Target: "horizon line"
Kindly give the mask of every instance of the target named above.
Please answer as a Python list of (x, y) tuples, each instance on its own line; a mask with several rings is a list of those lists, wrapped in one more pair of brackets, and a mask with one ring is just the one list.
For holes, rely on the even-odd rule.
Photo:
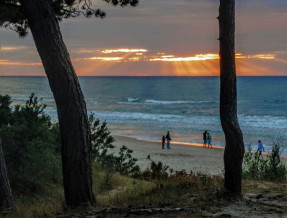
[[(121, 75), (81, 75), (76, 77), (220, 77), (220, 75), (214, 75), (210, 76), (206, 75), (198, 76), (199, 75), (193, 76), (183, 76), (177, 75), (179, 76), (171, 75), (151, 75), (143, 76)], [(238, 75), (235, 77), (287, 77), (287, 75)], [(0, 75), (0, 77), (47, 77), (47, 75)]]

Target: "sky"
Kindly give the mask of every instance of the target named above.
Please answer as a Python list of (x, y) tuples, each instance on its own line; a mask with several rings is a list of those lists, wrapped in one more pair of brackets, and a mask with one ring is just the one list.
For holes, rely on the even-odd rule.
[[(60, 23), (62, 33), (77, 75), (82, 76), (219, 76), (219, 59), (218, 22), (216, 18), (218, 14), (219, 0), (140, 0), (138, 7), (114, 7), (101, 0), (94, 0), (95, 6), (105, 11), (107, 15), (105, 19), (79, 17), (66, 20)], [(237, 76), (287, 76), (287, 0), (236, 0), (236, 58)], [(32, 76), (45, 75), (45, 73), (31, 34), (24, 38), (19, 38), (15, 32), (5, 29), (0, 29), (0, 76)]]

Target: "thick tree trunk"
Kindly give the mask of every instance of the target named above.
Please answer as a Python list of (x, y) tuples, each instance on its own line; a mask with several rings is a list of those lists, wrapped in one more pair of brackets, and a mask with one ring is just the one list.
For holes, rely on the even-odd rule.
[(242, 162), (244, 154), (244, 149), (243, 136), (238, 123), (237, 114), (237, 94), (236, 79), (235, 56), (235, 45), (234, 41), (235, 27), (235, 0), (220, 0), (219, 16), (220, 42), (220, 79), (221, 83), (220, 86), (220, 112), (221, 124), (225, 135), (226, 145), (224, 154), (225, 176), (225, 188), (231, 193), (237, 195), (241, 195), (242, 166)]
[(0, 211), (3, 209), (15, 208), (14, 201), (8, 177), (7, 178), (7, 173), (5, 161), (2, 149), (1, 137), (0, 139)]
[(94, 203), (94, 198), (92, 190), (91, 163), (91, 147), (90, 132), (85, 101), (76, 75), (74, 70), (67, 50), (62, 38), (58, 22), (54, 12), (50, 4), (51, 0), (22, 0), (21, 3), (23, 6), (35, 43), (43, 64), (56, 102), (60, 127), (62, 144), (62, 157), (63, 181), (65, 194), (66, 204), (73, 207), (88, 203)]

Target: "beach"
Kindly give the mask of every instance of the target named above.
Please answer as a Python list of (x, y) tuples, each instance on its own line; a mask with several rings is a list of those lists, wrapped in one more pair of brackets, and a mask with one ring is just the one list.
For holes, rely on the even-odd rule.
[[(115, 139), (114, 145), (118, 148), (125, 144), (128, 148), (133, 150), (133, 156), (139, 160), (138, 163), (141, 169), (145, 169), (150, 166), (151, 161), (147, 159), (147, 156), (150, 155), (150, 159), (156, 162), (160, 161), (174, 170), (177, 171), (184, 169), (188, 172), (192, 171), (197, 172), (207, 173), (213, 175), (223, 174), (224, 164), (223, 159), (224, 149), (217, 147), (209, 148), (205, 147), (201, 144), (194, 143), (194, 145), (190, 144), (181, 144), (171, 143), (171, 149), (162, 149), (160, 141), (148, 141), (134, 138), (130, 137), (120, 136), (113, 136)], [(286, 155), (281, 155), (281, 161), (287, 165), (287, 159)], [(265, 151), (264, 155), (268, 154)]]

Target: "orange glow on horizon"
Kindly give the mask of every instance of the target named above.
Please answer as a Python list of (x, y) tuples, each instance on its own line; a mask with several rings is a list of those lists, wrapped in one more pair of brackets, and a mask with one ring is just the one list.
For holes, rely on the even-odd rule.
[[(99, 50), (93, 49), (85, 49), (75, 50), (73, 55), (72, 61), (75, 67), (77, 74), (81, 76), (113, 75), (126, 76), (219, 76), (220, 72), (219, 59), (219, 53), (200, 53), (183, 56), (157, 51), (150, 51), (143, 48), (135, 49), (121, 48), (119, 49), (111, 49)], [(276, 72), (275, 67), (279, 64), (286, 64), (285, 56), (281, 55), (277, 52), (272, 53), (250, 54), (235, 53), (237, 76), (255, 76), (278, 75), (285, 75), (284, 67)], [(4, 69), (2, 75), (9, 74), (16, 69), (21, 72), (21, 66), (25, 67), (27, 74), (35, 74), (43, 70), (36, 66), (42, 66), (42, 62), (31, 62), (0, 59), (0, 65)], [(4, 51), (19, 52), (15, 49), (26, 48), (24, 47), (7, 47), (0, 48)]]
[(96, 60), (109, 61), (119, 61), (123, 59), (123, 57), (92, 57), (88, 59), (92, 60)]
[(43, 64), (41, 63), (33, 63), (21, 62), (17, 62), (6, 60), (0, 59), (0, 65), (6, 65), (21, 66), (38, 66)]
[(0, 46), (0, 50), (5, 51), (11, 51), (26, 48), (23, 46)]
[(120, 49), (110, 49), (102, 50), (101, 52), (105, 54), (116, 53), (141, 53), (149, 51), (146, 49), (134, 49), (122, 48)]
[(236, 53), (235, 56), (235, 58), (240, 59), (275, 59), (276, 57), (276, 55), (272, 54), (264, 54), (248, 55), (244, 55), (240, 53)]
[(148, 61), (168, 61), (172, 62), (183, 61), (197, 61), (212, 60), (219, 59), (219, 54), (199, 54), (189, 57), (176, 57), (173, 55), (164, 55), (159, 58), (148, 59), (150, 60)]

